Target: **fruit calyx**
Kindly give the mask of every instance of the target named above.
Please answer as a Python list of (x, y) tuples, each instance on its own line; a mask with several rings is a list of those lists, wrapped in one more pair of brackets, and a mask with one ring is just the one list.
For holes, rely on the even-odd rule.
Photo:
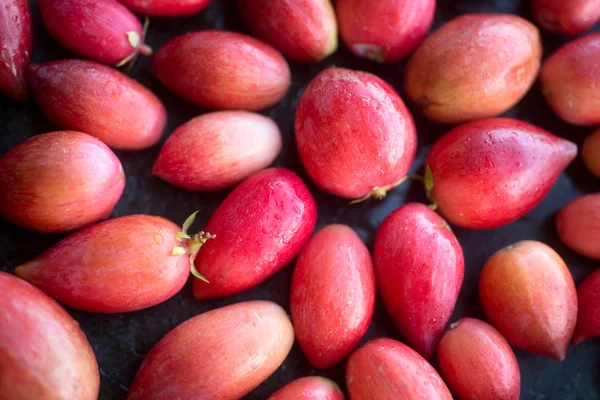
[(198, 253), (201, 248), (206, 242), (207, 240), (216, 238), (216, 235), (213, 235), (207, 232), (201, 231), (191, 236), (188, 234), (188, 230), (194, 222), (198, 211), (196, 211), (188, 217), (182, 226), (182, 230), (176, 234), (176, 238), (182, 243), (182, 246), (177, 246), (173, 248), (172, 253), (173, 256), (177, 256), (187, 254), (190, 260), (190, 270), (193, 276), (209, 284), (209, 281), (195, 268), (195, 260)]
[(379, 186), (373, 187), (366, 195), (361, 198), (353, 200), (349, 203), (351, 205), (360, 203), (372, 198), (379, 200), (381, 200), (386, 197), (387, 193), (391, 190), (399, 186), (407, 180), (422, 180), (422, 177), (415, 175), (406, 175), (396, 182), (392, 184), (379, 187)]
[(127, 38), (129, 43), (134, 49), (131, 54), (130, 54), (118, 63), (117, 63), (116, 67), (119, 68), (129, 63), (128, 69), (130, 70), (135, 62), (139, 54), (150, 56), (153, 52), (152, 48), (145, 43), (145, 40), (149, 24), (149, 19), (150, 18), (146, 17), (144, 22), (142, 36), (141, 36), (135, 31), (130, 31), (126, 32)]

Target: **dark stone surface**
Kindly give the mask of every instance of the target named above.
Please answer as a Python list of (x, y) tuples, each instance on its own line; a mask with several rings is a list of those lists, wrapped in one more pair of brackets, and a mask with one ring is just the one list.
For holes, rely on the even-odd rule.
[[(169, 330), (192, 316), (217, 307), (252, 299), (272, 300), (289, 309), (288, 290), (292, 269), (291, 265), (259, 286), (240, 294), (213, 301), (197, 301), (192, 298), (190, 281), (178, 295), (164, 303), (143, 311), (119, 315), (101, 315), (69, 310), (80, 323), (95, 351), (101, 371), (100, 400), (123, 399), (144, 356)], [(452, 321), (464, 316), (483, 317), (477, 293), (477, 279), (482, 265), (491, 254), (502, 247), (523, 239), (541, 240), (556, 249), (566, 261), (577, 283), (600, 265), (577, 255), (559, 241), (554, 228), (554, 214), (566, 203), (582, 194), (600, 190), (600, 182), (587, 172), (578, 157), (561, 177), (541, 204), (519, 221), (499, 229), (483, 231), (454, 230), (464, 249), (466, 260), (465, 281)], [(127, 174), (127, 187), (112, 216), (142, 213), (161, 215), (180, 224), (193, 210), (200, 209), (197, 226), (201, 227), (228, 192), (189, 193), (170, 186), (151, 176), (151, 166), (161, 146), (142, 152), (117, 152)], [(517, 351), (522, 377), (522, 399), (592, 400), (600, 398), (600, 340), (590, 340), (569, 350), (566, 360), (559, 362)], [(275, 164), (296, 170), (306, 181), (293, 141), (293, 117), (297, 100), (308, 81), (326, 66), (333, 65), (369, 71), (380, 76), (402, 93), (403, 64), (381, 66), (353, 57), (342, 45), (335, 55), (316, 65), (292, 64), (293, 84), (288, 96), (279, 104), (264, 113), (277, 121), (285, 139), (284, 149)], [(323, 193), (306, 180), (319, 205), (318, 227), (337, 222), (349, 224), (371, 247), (376, 228), (390, 212), (407, 201), (425, 201), (421, 185), (414, 183), (399, 187), (382, 202), (373, 201), (351, 207), (343, 200)], [(189, 31), (214, 28), (247, 32), (230, 0), (216, 0), (203, 14), (180, 20), (152, 20), (147, 42), (156, 49), (171, 38)], [(34, 103), (18, 104), (0, 95), (0, 155), (28, 137), (56, 129), (41, 114)], [(37, 255), (62, 237), (32, 233), (0, 219), (0, 269), (7, 271)], [(580, 144), (591, 129), (571, 127), (557, 118), (543, 100), (540, 88), (537, 83), (525, 98), (505, 115), (528, 121)], [(285, 384), (298, 377), (319, 374), (332, 378), (344, 388), (344, 363), (324, 372), (311, 368), (296, 344), (287, 360), (277, 372), (246, 398), (263, 399)], [(531, 20), (528, 0), (438, 0), (435, 27), (464, 12), (503, 12), (519, 14)], [(163, 140), (181, 123), (206, 111), (186, 103), (168, 92), (150, 73), (147, 59), (140, 59), (131, 75), (150, 88), (164, 101), (169, 113), (169, 122)], [(34, 62), (53, 60), (72, 56), (48, 38), (33, 3), (35, 28)], [(417, 122), (420, 149), (413, 170), (419, 171), (432, 143), (448, 129), (428, 122), (410, 105)], [(382, 336), (402, 339), (378, 300), (373, 320), (364, 341)], [(570, 39), (543, 32), (545, 56)]]

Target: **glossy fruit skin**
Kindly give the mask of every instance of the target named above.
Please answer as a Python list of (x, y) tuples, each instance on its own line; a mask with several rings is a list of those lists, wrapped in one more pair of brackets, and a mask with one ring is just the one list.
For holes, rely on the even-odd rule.
[(172, 256), (173, 247), (182, 245), (175, 235), (181, 229), (172, 222), (160, 217), (145, 215), (131, 215), (105, 221), (74, 233), (29, 262), (16, 268), (15, 274), (33, 284), (58, 301), (73, 308), (85, 311), (101, 313), (119, 313), (140, 310), (161, 303), (176, 294), (184, 285), (189, 275), (190, 266), (188, 255)]
[(600, 337), (600, 270), (596, 270), (585, 279), (579, 286), (577, 290), (579, 309), (577, 323), (573, 339), (573, 344), (578, 344), (590, 338)]
[(582, 150), (582, 157), (585, 164), (589, 171), (597, 177), (600, 178), (600, 129), (595, 131), (586, 138), (583, 145)]
[(237, 400), (251, 391), (271, 375), (283, 362), (291, 349), (294, 339), (293, 327), (285, 311), (275, 303), (264, 301), (251, 301), (231, 305), (203, 313), (186, 321), (168, 333), (150, 352), (142, 364), (128, 393), (127, 400), (215, 399), (226, 400)]
[(438, 123), (453, 124), (497, 116), (515, 105), (530, 89), (538, 75), (542, 53), (542, 47), (538, 29), (532, 24), (517, 16), (505, 14), (468, 14), (453, 19), (424, 40), (407, 64), (405, 72), (404, 88), (409, 98), (417, 103), (423, 114), (428, 118)]
[(399, 61), (412, 53), (426, 36), (433, 22), (436, 6), (436, 0), (380, 0), (376, 2), (368, 0), (337, 0), (336, 7), (341, 35), (346, 46), (357, 56), (381, 63), (391, 63)]
[(242, 111), (223, 111), (205, 114), (188, 121), (173, 132), (164, 145), (153, 167), (153, 174), (158, 177), (176, 186), (192, 191), (218, 190), (233, 186), (249, 176), (270, 165), (281, 151), (282, 139), (278, 126), (273, 120), (259, 114)]
[(457, 239), (443, 219), (425, 205), (417, 203), (409, 203), (396, 210), (386, 218), (377, 231), (374, 244), (374, 260), (378, 291), (388, 312), (408, 344), (425, 358), (430, 359), (434, 354), (435, 350), (454, 309), (464, 279), (464, 258), (462, 249)]
[(520, 392), (520, 372), (516, 357), (509, 344), (499, 332), (490, 325), (480, 320), (471, 318), (463, 318), (450, 326), (450, 330), (446, 331), (439, 344), (437, 351), (437, 357), (440, 371), (445, 381), (458, 399), (501, 400), (519, 400)]
[(74, 319), (52, 299), (30, 284), (9, 274), (0, 271), (0, 299), (2, 306), (0, 310), (0, 400), (73, 400), (97, 400), (100, 381), (95, 355), (84, 333)]
[(317, 208), (314, 199), (302, 181), (295, 173), (283, 168), (271, 168), (259, 172), (247, 179), (234, 189), (214, 212), (204, 230), (217, 237), (206, 242), (200, 250), (195, 261), (196, 268), (210, 283), (195, 279), (193, 289), (196, 299), (207, 299), (225, 296), (245, 290), (262, 282), (291, 262), (311, 236), (315, 226)]
[(562, 208), (557, 215), (556, 220), (557, 231), (562, 241), (573, 250), (582, 255), (593, 259), (600, 260), (600, 193), (595, 193), (582, 196), (572, 201)]
[(350, 400), (370, 400), (374, 399), (383, 400), (420, 400), (424, 399), (433, 400), (451, 400), (452, 397), (445, 384), (432, 366), (416, 352), (404, 344), (388, 338), (378, 338), (368, 343), (353, 353), (347, 362), (346, 375), (346, 383)]
[(344, 400), (344, 397), (340, 389), (336, 383), (328, 379), (317, 376), (311, 376), (294, 380), (270, 396), (267, 400)]
[(0, 92), (5, 93), (16, 101), (24, 101), (28, 99), (29, 95), (25, 78), (25, 68), (29, 63), (32, 52), (33, 40), (31, 16), (29, 4), (28, 0), (4, 0), (0, 6)]
[(114, 69), (94, 62), (74, 59), (64, 60), (29, 66), (27, 72), (28, 81), (32, 92), (43, 114), (54, 124), (62, 128), (84, 132), (96, 137), (112, 148), (127, 150), (139, 150), (149, 148), (159, 141), (166, 123), (166, 110), (158, 98), (149, 90), (134, 80)]
[(211, 0), (118, 0), (124, 5), (136, 13), (152, 17), (185, 17), (194, 15), (202, 11), (211, 4)]
[(543, 243), (534, 241), (521, 241), (497, 252), (488, 259), (481, 272), (479, 283), (479, 293), (483, 309), (494, 327), (514, 346), (525, 351), (562, 361), (566, 355), (567, 348), (575, 327), (578, 307), (576, 288), (570, 273), (564, 262), (555, 251)]
[(572, 0), (568, 2), (561, 0), (532, 0), (532, 9), (534, 17), (539, 24), (544, 28), (553, 32), (566, 35), (577, 35), (586, 31), (594, 26), (600, 19), (600, 0)]
[(327, 226), (316, 233), (301, 251), (295, 266), (291, 284), (291, 316), (298, 342), (304, 354), (312, 365), (320, 369), (328, 369), (348, 356), (357, 346), (369, 327), (375, 306), (375, 277), (370, 253), (366, 246), (355, 232), (347, 225), (333, 224)]
[(226, 109), (259, 110), (272, 106), (281, 100), (286, 94), (291, 83), (291, 73), (287, 63), (280, 53), (265, 43), (252, 37), (233, 32), (208, 30), (190, 33), (174, 38), (161, 47), (152, 57), (151, 67), (158, 78), (167, 88), (183, 98), (195, 104), (212, 109)]
[(355, 199), (365, 196), (375, 188), (393, 184), (406, 175), (414, 159), (416, 148), (416, 130), (412, 116), (397, 93), (385, 82), (376, 76), (369, 73), (329, 67), (312, 80), (300, 98), (295, 117), (295, 138), (301, 160), (309, 176), (325, 191), (349, 199)]
[(122, 194), (125, 186), (125, 177), (121, 163), (115, 154), (99, 140), (84, 133), (69, 131), (60, 131), (35, 136), (13, 148), (0, 158), (0, 187), (4, 188), (0, 196), (0, 214), (12, 222), (25, 228), (46, 233), (60, 233), (74, 230), (109, 217)]
[(517, 220), (533, 209), (548, 192), (558, 177), (576, 156), (577, 148), (574, 143), (555, 136), (539, 128), (524, 122), (510, 119), (488, 119), (468, 123), (455, 128), (438, 140), (434, 145), (426, 161), (433, 175), (433, 187), (430, 198), (436, 203), (441, 214), (451, 223), (468, 229), (488, 229), (498, 227)]
[(335, 13), (330, 0), (237, 0), (238, 9), (245, 22), (257, 36), (268, 42), (286, 57), (292, 60), (304, 62), (316, 62), (334, 53), (338, 46), (338, 31)]

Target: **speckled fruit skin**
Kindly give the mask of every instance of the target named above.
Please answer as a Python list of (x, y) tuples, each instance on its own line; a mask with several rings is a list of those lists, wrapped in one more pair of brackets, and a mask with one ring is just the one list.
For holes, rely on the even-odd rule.
[(120, 2), (133, 11), (140, 14), (155, 17), (187, 17), (198, 13), (202, 11), (210, 5), (211, 0), (119, 0)]
[(433, 187), (430, 193), (430, 199), (436, 203), (441, 214), (451, 223), (468, 229), (488, 229), (498, 227), (517, 220), (533, 209), (549, 191), (558, 177), (577, 155), (577, 148), (574, 143), (555, 136), (537, 127), (521, 121), (509, 119), (487, 119), (464, 124), (450, 131), (435, 143), (426, 161), (433, 177)]
[(253, 37), (233, 32), (208, 30), (190, 33), (172, 39), (156, 51), (151, 61), (151, 67), (158, 78), (166, 87), (186, 100), (201, 106), (213, 109), (228, 109), (259, 110), (272, 106), (281, 100), (287, 92), (291, 83), (291, 74), (288, 64), (280, 53), (265, 43)]
[(374, 260), (378, 291), (388, 312), (408, 344), (427, 359), (433, 357), (435, 350), (454, 309), (464, 279), (464, 261), (463, 252), (459, 242), (442, 218), (423, 204), (415, 203), (408, 203), (395, 211), (386, 218), (377, 231), (374, 244)]
[(255, 34), (272, 45), (288, 58), (296, 61), (307, 62), (316, 62), (334, 53), (338, 46), (338, 31), (335, 13), (330, 0), (237, 0), (237, 6), (244, 21)]
[(532, 0), (532, 8), (533, 14), (536, 20), (543, 28), (556, 33), (568, 35), (577, 35), (593, 27), (600, 19), (600, 0), (572, 0), (568, 1), (560, 0)]
[(316, 376), (297, 379), (288, 384), (269, 397), (268, 400), (344, 400), (344, 397), (340, 389), (336, 383), (328, 379)]
[(300, 98), (295, 117), (295, 138), (301, 160), (310, 177), (325, 191), (349, 199), (357, 199), (388, 185), (393, 185), (407, 173), (414, 159), (416, 148), (416, 130), (412, 116), (397, 93), (385, 82), (376, 76), (369, 73), (329, 67), (312, 80)]
[(29, 96), (25, 76), (25, 68), (29, 63), (32, 52), (33, 41), (32, 36), (32, 24), (29, 3), (27, 0), (4, 0), (0, 5), (0, 92), (5, 93), (16, 101), (23, 101), (27, 100)]
[(573, 343), (578, 344), (588, 339), (593, 338), (600, 337), (600, 270), (596, 270), (585, 279), (579, 286), (577, 290), (579, 308), (577, 324), (573, 338)]
[(436, 0), (380, 0), (376, 1), (368, 0), (337, 0), (336, 7), (342, 40), (351, 52), (360, 57), (369, 59), (373, 61), (391, 63), (396, 62), (409, 55), (421, 42), (427, 34), (433, 22), (436, 6)]
[(0, 214), (17, 225), (36, 231), (50, 233), (68, 232), (109, 217), (122, 194), (125, 186), (125, 177), (121, 163), (115, 154), (99, 140), (84, 133), (69, 131), (60, 131), (39, 135), (31, 138), (13, 148), (0, 158), (0, 185), (3, 189), (0, 195)]
[(28, 66), (27, 77), (31, 90), (43, 114), (54, 124), (61, 128), (84, 132), (96, 137), (111, 147), (126, 150), (139, 150), (151, 147), (159, 141), (166, 123), (166, 110), (158, 98), (149, 90), (134, 80), (114, 69), (94, 62), (73, 59)]
[(576, 324), (578, 306), (576, 288), (570, 273), (562, 258), (552, 249), (543, 243), (534, 241), (522, 241), (501, 250), (490, 257), (482, 269), (479, 282), (479, 293), (483, 309), (491, 322), (512, 345), (523, 350), (561, 361), (566, 356), (567, 348)]
[(574, 125), (587, 126), (600, 125), (600, 98), (598, 94), (597, 82), (600, 78), (600, 71), (597, 67), (600, 62), (600, 33), (594, 33), (572, 41), (561, 47), (547, 59), (542, 68), (540, 77), (543, 93), (549, 105), (560, 118)]
[(192, 191), (218, 190), (232, 186), (271, 164), (282, 149), (282, 138), (278, 127), (273, 120), (259, 114), (242, 111), (223, 111), (205, 114), (195, 118), (182, 125), (171, 134), (164, 145), (153, 167), (153, 174), (158, 177), (176, 186)]
[(439, 123), (452, 124), (497, 116), (515, 105), (530, 89), (537, 77), (540, 66), (542, 51), (541, 42), (538, 29), (532, 24), (518, 16), (505, 14), (468, 14), (453, 19), (424, 40), (407, 64), (405, 72), (404, 88), (409, 98), (417, 103), (423, 114), (428, 118)]
[(355, 232), (347, 225), (331, 224), (320, 230), (302, 249), (295, 266), (291, 284), (291, 316), (298, 342), (304, 354), (312, 365), (320, 369), (328, 369), (348, 356), (358, 345), (370, 324), (375, 306), (375, 277), (370, 253), (366, 246)]
[(212, 215), (204, 230), (217, 237), (206, 242), (200, 250), (195, 261), (196, 268), (210, 283), (194, 279), (193, 293), (197, 299), (207, 299), (225, 296), (245, 290), (262, 282), (291, 262), (311, 236), (316, 223), (317, 206), (312, 196), (300, 178), (290, 170), (279, 168), (271, 168), (257, 173), (247, 179), (231, 192)]
[(600, 178), (600, 129), (595, 131), (586, 138), (583, 145), (582, 150), (582, 157), (585, 164), (589, 171), (597, 177)]
[(556, 223), (557, 231), (562, 241), (572, 249), (580, 254), (590, 258), (600, 260), (600, 193), (595, 193), (582, 196), (572, 201), (561, 209), (556, 218)]
[(346, 383), (350, 400), (401, 400), (452, 400), (452, 397), (445, 384), (432, 366), (416, 352), (404, 344), (388, 338), (378, 338), (368, 343), (353, 353), (348, 361), (346, 371)]
[(274, 303), (266, 301), (253, 301), (235, 304), (203, 313), (186, 321), (168, 333), (151, 351), (142, 364), (128, 393), (127, 400), (215, 399), (224, 400), (236, 400), (242, 398), (270, 376), (283, 362), (291, 349), (294, 339), (293, 327), (285, 311)]
[(84, 333), (74, 319), (52, 299), (28, 283), (4, 272), (0, 272), (0, 301), (2, 305), (0, 309), (0, 400), (96, 400), (99, 392), (100, 377), (94, 353)]
[(139, 310), (161, 303), (176, 294), (184, 285), (189, 275), (190, 265), (188, 255), (172, 256), (173, 247), (182, 245), (175, 235), (181, 229), (170, 221), (160, 217), (145, 215), (131, 215), (106, 221), (77, 232), (66, 238), (31, 261), (16, 268), (15, 274), (33, 284), (58, 301), (73, 308), (91, 312), (104, 313), (119, 313)]
[(520, 372), (516, 357), (509, 344), (499, 332), (490, 325), (480, 320), (469, 318), (463, 318), (456, 323), (443, 335), (437, 350), (437, 357), (440, 371), (442, 376), (456, 397), (463, 400), (475, 399), (482, 400), (519, 400), (520, 392)]

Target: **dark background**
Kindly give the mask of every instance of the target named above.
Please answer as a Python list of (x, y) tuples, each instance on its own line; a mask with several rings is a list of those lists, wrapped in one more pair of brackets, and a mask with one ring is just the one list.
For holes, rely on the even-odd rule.
[[(242, 301), (258, 299), (271, 300), (289, 309), (288, 291), (292, 267), (287, 267), (261, 285), (240, 294), (212, 301), (193, 300), (190, 281), (181, 292), (166, 302), (146, 310), (126, 314), (102, 315), (69, 310), (81, 325), (95, 351), (101, 374), (100, 400), (123, 399), (142, 360), (152, 347), (170, 330), (190, 317), (211, 309)], [(477, 282), (480, 270), (487, 258), (498, 249), (523, 239), (535, 239), (549, 244), (565, 259), (577, 283), (598, 267), (600, 263), (579, 256), (562, 244), (555, 231), (554, 216), (563, 205), (582, 194), (600, 190), (600, 181), (585, 170), (581, 159), (577, 158), (557, 182), (542, 203), (522, 219), (502, 228), (486, 231), (471, 231), (455, 228), (455, 232), (463, 247), (466, 260), (465, 281), (451, 322), (463, 316), (484, 318), (477, 294)], [(382, 202), (372, 201), (349, 207), (346, 201), (324, 193), (308, 180), (299, 161), (293, 139), (293, 117), (298, 98), (309, 81), (325, 67), (332, 65), (373, 72), (402, 92), (403, 63), (392, 65), (378, 65), (352, 56), (341, 43), (336, 54), (316, 65), (291, 63), (293, 83), (288, 96), (276, 106), (263, 112), (276, 120), (284, 137), (284, 149), (274, 164), (292, 169), (303, 177), (317, 200), (319, 208), (318, 229), (329, 223), (348, 223), (370, 247), (377, 227), (390, 212), (407, 201), (426, 201), (419, 183), (406, 184), (395, 190)], [(156, 146), (150, 150), (139, 152), (116, 151), (126, 171), (128, 185), (112, 216), (142, 213), (164, 216), (179, 224), (193, 211), (199, 209), (196, 228), (200, 229), (228, 192), (190, 193), (171, 186), (153, 177), (150, 170), (161, 146)], [(594, 339), (572, 348), (562, 363), (516, 350), (522, 379), (521, 399), (600, 399), (600, 340)], [(247, 32), (231, 0), (213, 0), (213, 4), (201, 14), (190, 18), (151, 21), (147, 42), (156, 49), (171, 38), (189, 31), (208, 29), (221, 29)], [(0, 155), (29, 137), (57, 129), (44, 119), (34, 103), (18, 104), (0, 94)], [(18, 265), (36, 256), (61, 238), (57, 235), (43, 235), (27, 231), (0, 219), (0, 269), (11, 272)], [(559, 120), (545, 103), (538, 82), (520, 103), (504, 115), (533, 123), (580, 145), (591, 129), (572, 127)], [(329, 377), (344, 387), (344, 362), (327, 371), (314, 370), (296, 346), (278, 371), (246, 398), (263, 400), (280, 387), (296, 378), (317, 374)], [(438, 0), (434, 29), (457, 15), (472, 12), (501, 12), (519, 14), (532, 21), (528, 0)], [(180, 124), (206, 111), (177, 98), (162, 87), (149, 71), (147, 59), (141, 58), (130, 75), (155, 92), (168, 108), (169, 121), (163, 140)], [(37, 62), (73, 57), (48, 37), (35, 6), (32, 1), (35, 49), (32, 59)], [(409, 104), (417, 123), (419, 146), (413, 171), (420, 171), (425, 157), (434, 141), (448, 129), (428, 122)], [(373, 320), (362, 343), (382, 335), (403, 340), (378, 300)], [(544, 57), (570, 39), (543, 32)]]

